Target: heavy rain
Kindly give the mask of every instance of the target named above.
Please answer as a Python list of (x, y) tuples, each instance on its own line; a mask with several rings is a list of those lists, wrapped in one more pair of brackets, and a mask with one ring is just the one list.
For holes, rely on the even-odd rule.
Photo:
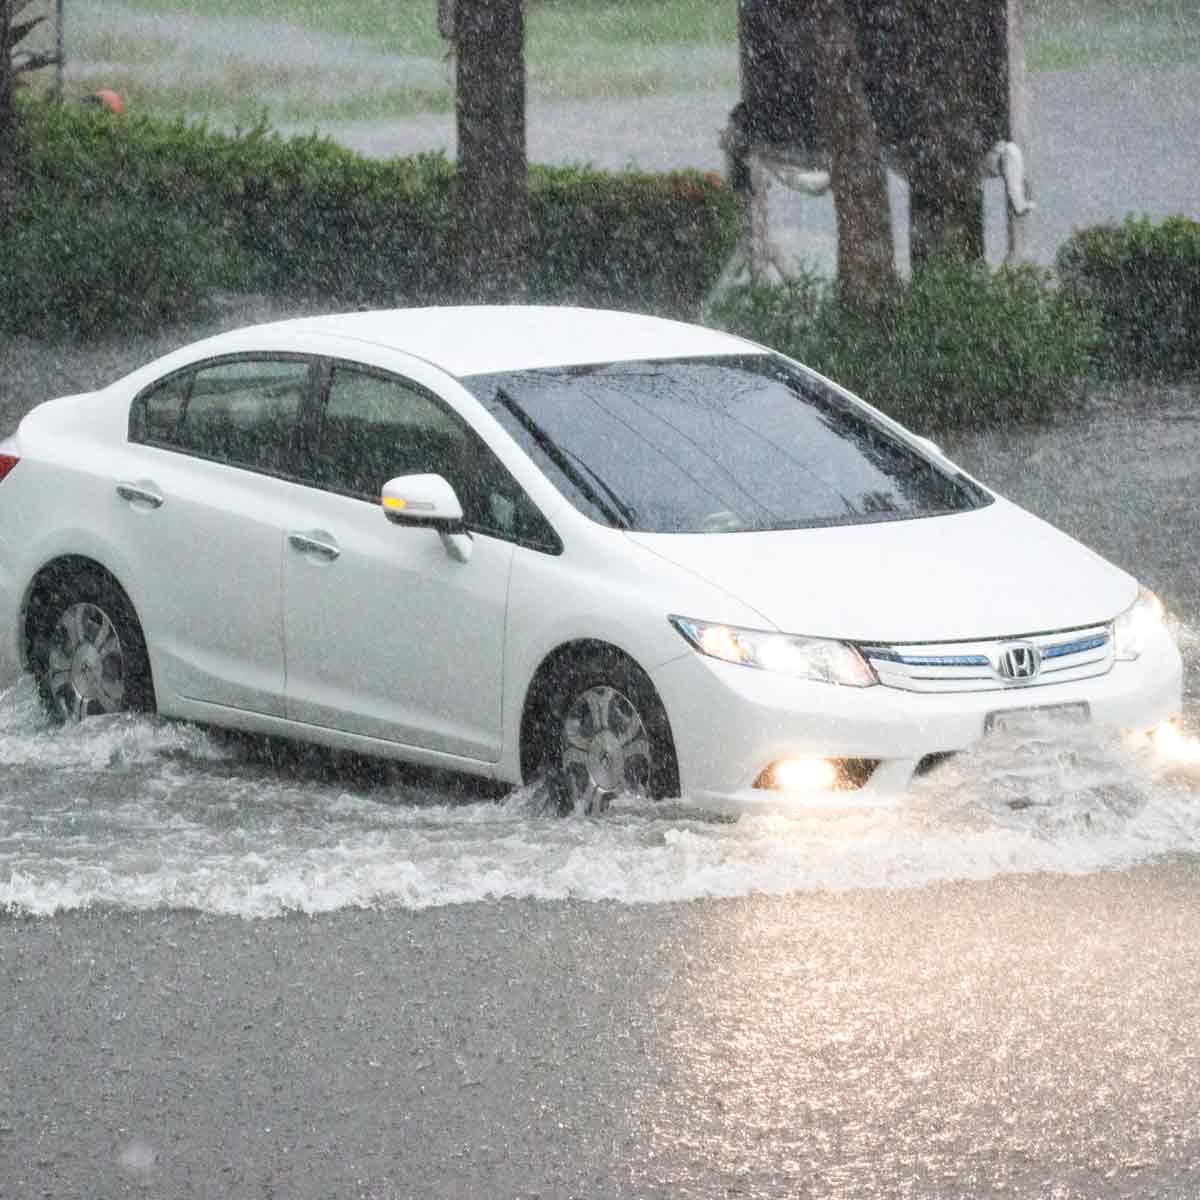
[[(1182, 720), (1150, 736), (1042, 725), (1005, 730), (884, 800), (810, 799), (736, 819), (679, 801), (619, 797), (605, 815), (560, 817), (538, 785), (516, 787), (122, 712), (62, 726), (47, 718), (30, 675), (0, 679), (0, 1078), (0, 1196), (522, 1197), (1191, 1197), (1200, 1192), (1200, 576), (1196, 563), (1200, 420), (1195, 380), (1106, 379), (1049, 421), (941, 432), (939, 443), (966, 470), (1156, 588), (1185, 661)], [(454, 69), (435, 27), (435, 0), (396, 6), (422, 15), (388, 23), (380, 6), (172, 2), (66, 4), (62, 88), (69, 99), (114, 87), (128, 105), (225, 128), (320, 132), (373, 159), (455, 149)], [(1074, 230), (1135, 216), (1200, 218), (1200, 10), (1188, 5), (1026, 2), (1028, 165), (1034, 208), (1021, 230), (1023, 257), (1047, 267)], [(668, 6), (627, 42), (620, 0), (528, 0), (528, 159), (612, 171), (727, 170), (719, 136), (739, 98), (736, 0)], [(0, 331), (0, 438), (40, 400), (99, 387), (167, 350), (214, 331), (325, 307), (320, 297), (220, 289), (195, 320), (93, 336)], [(768, 199), (777, 262), (829, 274), (837, 259), (834, 199), (777, 186)], [(1006, 255), (1004, 180), (984, 181), (988, 261)], [(907, 189), (894, 171), (888, 183), (899, 265), (908, 272)], [(53, 49), (55, 5), (49, 4), (37, 45)]]

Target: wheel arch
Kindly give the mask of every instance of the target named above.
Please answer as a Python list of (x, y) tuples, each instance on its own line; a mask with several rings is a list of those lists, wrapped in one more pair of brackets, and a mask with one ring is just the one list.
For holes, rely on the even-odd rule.
[(518, 757), (522, 781), (529, 782), (540, 763), (539, 734), (548, 715), (545, 706), (554, 682), (565, 669), (586, 660), (590, 656), (600, 656), (626, 664), (641, 677), (662, 711), (664, 726), (662, 733), (669, 751), (674, 795), (679, 793), (678, 755), (669, 714), (658, 690), (649, 674), (632, 655), (617, 645), (602, 639), (578, 638), (560, 644), (543, 657), (532, 677), (526, 691), (519, 724), (518, 741)]
[(51, 614), (53, 598), (73, 579), (84, 573), (99, 577), (115, 588), (141, 625), (128, 591), (114, 573), (98, 560), (84, 554), (66, 553), (50, 559), (37, 570), (27, 587), (20, 614), (20, 650), (22, 665), (25, 669), (31, 669), (35, 661), (34, 646), (39, 633), (50, 631), (44, 627)]

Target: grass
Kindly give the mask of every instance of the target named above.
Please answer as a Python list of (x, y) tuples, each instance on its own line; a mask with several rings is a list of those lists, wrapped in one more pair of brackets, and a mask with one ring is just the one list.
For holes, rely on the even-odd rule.
[[(605, 45), (617, 50), (628, 46), (733, 44), (736, 34), (736, 0), (545, 0), (526, 0), (530, 60), (568, 56), (578, 46)], [(379, 53), (433, 57), (444, 55), (447, 49), (436, 28), (436, 0), (126, 0), (129, 6), (155, 12), (175, 12), (219, 18), (241, 18), (292, 24), (318, 33), (360, 38)]]
[[(71, 88), (81, 93), (102, 86), (118, 88), (138, 110), (239, 125), (257, 121), (313, 127), (342, 121), (390, 119), (453, 109), (453, 85), (446, 44), (436, 30), (436, 0), (123, 0), (111, 3), (67, 3), (66, 30)], [(529, 94), (535, 102), (724, 89), (737, 89), (736, 0), (527, 0)], [(1102, 62), (1163, 63), (1200, 60), (1200, 0), (1027, 0), (1027, 59), (1032, 71)], [(173, 16), (191, 23), (185, 36), (150, 19)], [(283, 39), (263, 22), (290, 27), (298, 36)], [(304, 58), (316, 45), (320, 66)], [(195, 44), (197, 27), (209, 31)]]
[(1087, 66), (1101, 62), (1139, 64), (1194, 62), (1200, 59), (1200, 7), (1195, 0), (1027, 0), (1027, 52), (1030, 71)]
[[(454, 109), (453, 76), (446, 43), (436, 31), (436, 0), (259, 0), (123, 0), (119, 3), (67, 6), (66, 26), (69, 75), (73, 91), (84, 92), (103, 86), (117, 89), (138, 110), (237, 124), (266, 117), (271, 123), (316, 126), (329, 122), (393, 118)], [(623, 0), (529, 0), (527, 50), (530, 96), (535, 100), (584, 99), (737, 86), (736, 0), (666, 0), (647, 5)], [(318, 71), (302, 56), (330, 38)], [(206, 29), (202, 46), (188, 44), (199, 25)], [(281, 39), (271, 25), (290, 27), (295, 36)], [(187, 23), (176, 28), (161, 18), (174, 16)], [(213, 30), (227, 35), (214, 41)]]

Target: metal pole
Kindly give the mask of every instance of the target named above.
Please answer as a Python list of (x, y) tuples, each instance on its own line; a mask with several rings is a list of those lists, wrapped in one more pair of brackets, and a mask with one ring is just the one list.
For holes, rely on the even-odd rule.
[(56, 74), (55, 91), (56, 97), (61, 99), (64, 88), (64, 49), (65, 45), (63, 24), (65, 0), (56, 0)]

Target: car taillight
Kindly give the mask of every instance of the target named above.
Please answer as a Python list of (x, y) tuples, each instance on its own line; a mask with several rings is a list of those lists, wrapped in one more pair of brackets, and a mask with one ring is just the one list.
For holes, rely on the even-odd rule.
[(0, 480), (1, 482), (17, 464), (20, 460), (19, 457), (0, 453)]

